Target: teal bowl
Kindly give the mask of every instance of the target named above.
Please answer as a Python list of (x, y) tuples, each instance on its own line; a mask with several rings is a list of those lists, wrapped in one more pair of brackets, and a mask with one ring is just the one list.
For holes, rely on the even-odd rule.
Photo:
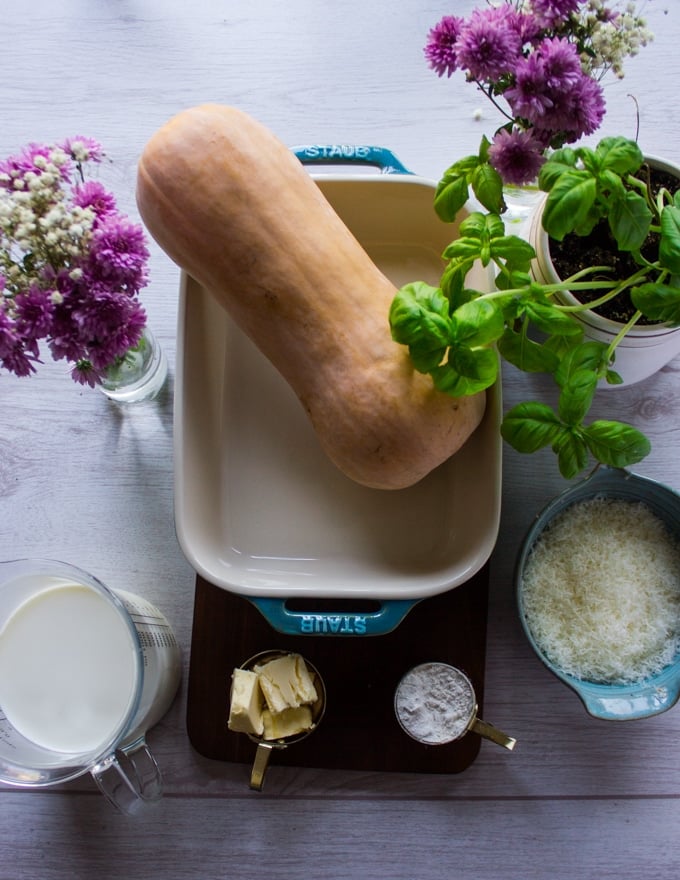
[(528, 641), (539, 658), (552, 673), (578, 695), (589, 714), (599, 719), (620, 721), (640, 719), (662, 713), (672, 707), (680, 697), (680, 654), (656, 675), (632, 684), (625, 685), (597, 683), (575, 677), (558, 668), (545, 654), (534, 638), (526, 618), (522, 589), (524, 569), (535, 542), (554, 518), (575, 503), (598, 497), (621, 500), (642, 502), (665, 523), (672, 535), (680, 536), (680, 494), (659, 482), (619, 469), (600, 466), (588, 477), (554, 498), (539, 514), (525, 537), (517, 559), (514, 579), (519, 618)]

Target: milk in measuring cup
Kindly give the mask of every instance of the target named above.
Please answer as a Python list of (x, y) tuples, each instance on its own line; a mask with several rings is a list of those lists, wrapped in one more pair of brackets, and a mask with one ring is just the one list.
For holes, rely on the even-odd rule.
[(129, 711), (135, 692), (135, 645), (130, 631), (114, 605), (89, 586), (57, 581), (20, 605), (6, 622), (0, 638), (0, 667), (13, 671), (0, 679), (0, 706), (10, 723), (28, 739), (45, 748), (64, 753), (90, 752), (106, 745), (117, 731)]

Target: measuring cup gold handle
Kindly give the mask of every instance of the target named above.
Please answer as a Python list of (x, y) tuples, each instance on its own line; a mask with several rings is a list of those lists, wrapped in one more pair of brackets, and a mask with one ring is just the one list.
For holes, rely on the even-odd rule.
[(257, 748), (251, 773), (250, 784), (250, 788), (256, 790), (261, 791), (263, 787), (265, 774), (267, 769), (273, 748), (272, 744), (264, 742), (259, 742)]
[(481, 736), (509, 750), (513, 750), (516, 744), (516, 739), (509, 736), (504, 733), (497, 728), (479, 718), (475, 718), (469, 729)]

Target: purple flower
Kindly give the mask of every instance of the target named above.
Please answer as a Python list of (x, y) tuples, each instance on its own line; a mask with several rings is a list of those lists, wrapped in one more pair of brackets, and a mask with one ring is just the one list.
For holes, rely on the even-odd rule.
[[(146, 321), (145, 312), (139, 301), (123, 292), (112, 291), (103, 286), (99, 288), (79, 285), (56, 307), (52, 336), (49, 341), (50, 352), (55, 359), (66, 359), (75, 363), (88, 361), (96, 374), (103, 373), (130, 349), (139, 343)], [(73, 378), (81, 384), (86, 375), (88, 385), (93, 375), (81, 364), (73, 374)]]
[(57, 360), (65, 359), (69, 361), (76, 362), (86, 356), (86, 343), (81, 339), (78, 326), (74, 319), (74, 312), (77, 307), (76, 301), (78, 295), (74, 293), (55, 306), (52, 327), (48, 345), (53, 358)]
[(98, 181), (88, 181), (75, 188), (74, 192), (73, 205), (84, 208), (91, 208), (95, 213), (99, 217), (112, 213), (116, 210), (116, 200), (112, 193), (108, 192)]
[(16, 337), (15, 336), (13, 323), (3, 308), (0, 308), (0, 359), (3, 358), (10, 352), (14, 345)]
[(553, 92), (553, 106), (547, 110), (535, 125), (538, 136), (548, 137), (551, 142), (556, 134), (561, 135), (562, 142), (573, 142), (585, 135), (593, 134), (601, 124), (606, 108), (602, 88), (597, 82), (583, 72), (568, 92)]
[[(94, 139), (78, 135), (57, 145), (28, 144), (21, 152), (0, 162), (0, 187), (4, 187), (3, 206), (7, 216), (2, 243), (5, 273), (0, 272), (0, 366), (22, 376), (35, 371), (34, 362), (39, 362), (39, 341), (44, 339), (53, 357), (73, 363), (72, 377), (77, 383), (98, 385), (104, 372), (139, 344), (146, 322), (145, 312), (136, 296), (148, 280), (148, 251), (142, 227), (118, 213), (115, 197), (98, 182), (85, 181), (85, 163), (103, 160), (102, 146)], [(49, 218), (49, 222), (27, 222), (22, 215), (35, 209), (16, 190), (29, 185), (25, 177), (37, 177), (30, 184), (38, 195), (40, 217)], [(78, 228), (77, 209), (86, 209), (95, 217)], [(69, 247), (53, 246), (65, 229), (70, 229)], [(22, 225), (30, 231), (13, 234)], [(51, 176), (39, 180), (47, 170)]]
[(110, 288), (120, 289), (132, 294), (136, 293), (148, 283), (147, 264), (149, 254), (141, 226), (117, 215), (104, 215), (94, 230), (90, 247), (89, 259), (83, 268), (90, 283), (96, 284), (101, 281)]
[(504, 96), (508, 102), (514, 115), (534, 123), (542, 118), (545, 113), (554, 104), (546, 89), (544, 67), (540, 54), (536, 52), (519, 62), (515, 70), (515, 85), (505, 91)]
[(145, 324), (145, 313), (140, 303), (122, 293), (105, 292), (94, 298), (90, 297), (81, 312), (75, 315), (82, 336), (87, 339), (87, 357), (95, 368), (102, 372), (114, 364), (116, 360), (124, 356), (128, 350), (139, 343)]
[(521, 45), (533, 44), (540, 39), (542, 29), (540, 23), (532, 13), (528, 12), (518, 12), (509, 6), (507, 14), (508, 24), (518, 33)]
[(579, 6), (583, 4), (586, 0), (532, 0), (531, 7), (534, 14), (543, 28), (552, 28), (566, 21), (570, 15), (577, 12)]
[(15, 301), (16, 316), (15, 323), (18, 331), (23, 338), (35, 340), (47, 336), (51, 329), (54, 306), (51, 297), (52, 291), (39, 288), (35, 283), (27, 291), (17, 294)]
[(26, 341), (17, 333), (14, 324), (4, 310), (0, 307), (0, 365), (20, 377), (29, 375), (36, 371), (32, 361), (37, 360), (38, 353), (37, 346), (34, 341)]
[(576, 46), (564, 39), (556, 38), (542, 40), (537, 52), (541, 60), (546, 87), (551, 90), (567, 90), (576, 83), (582, 73), (580, 58)]
[(96, 370), (91, 362), (86, 358), (81, 358), (75, 364), (71, 371), (71, 377), (76, 383), (94, 388), (101, 382), (101, 374)]
[(12, 350), (4, 356), (0, 358), (0, 362), (4, 368), (12, 372), (19, 377), (27, 376), (37, 371), (32, 361), (37, 359), (37, 357), (30, 357), (21, 342), (17, 342)]
[[(51, 150), (50, 146), (39, 144), (28, 144), (20, 154), (9, 157), (0, 163), (0, 175), (6, 175), (12, 180), (1, 183), (5, 188), (10, 190), (14, 189), (12, 181), (18, 178), (22, 178), (28, 173), (41, 174), (43, 170), (41, 165), (49, 160)], [(62, 171), (62, 176), (67, 179), (68, 171), (65, 167)], [(37, 157), (44, 161), (36, 164)]]
[(606, 111), (606, 107), (602, 88), (597, 82), (587, 75), (583, 74), (568, 95), (569, 113), (568, 121), (562, 128), (569, 133), (568, 142), (574, 142), (583, 136), (592, 134), (600, 127)]
[(543, 146), (539, 140), (535, 138), (531, 132), (518, 130), (510, 132), (504, 129), (497, 133), (489, 150), (489, 161), (507, 184), (520, 185), (528, 183), (536, 178), (539, 170), (544, 161)]
[(527, 57), (519, 60), (515, 68), (515, 85), (505, 91), (505, 96), (514, 114), (534, 124), (545, 126), (545, 116), (563, 96), (576, 86), (583, 76), (577, 50), (574, 45), (563, 39), (555, 38), (544, 40), (536, 50)]
[(430, 67), (441, 77), (445, 74), (449, 77), (457, 68), (457, 61), (455, 47), (456, 42), (460, 34), (463, 19), (452, 16), (444, 16), (441, 20), (428, 34), (428, 41), (423, 51)]
[(513, 69), (521, 55), (522, 45), (519, 33), (512, 25), (512, 16), (509, 7), (503, 6), (474, 11), (462, 28), (460, 36), (456, 44), (458, 66), (469, 71), (471, 78), (480, 81), (498, 79)]

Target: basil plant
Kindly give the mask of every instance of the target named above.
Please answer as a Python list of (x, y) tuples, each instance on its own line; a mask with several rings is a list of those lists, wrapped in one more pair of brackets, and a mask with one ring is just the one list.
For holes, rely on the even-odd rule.
[[(680, 324), (680, 192), (653, 192), (642, 153), (635, 142), (619, 137), (603, 139), (596, 147), (561, 148), (552, 153), (541, 168), (538, 186), (547, 193), (542, 222), (550, 237), (560, 240), (569, 233), (586, 237), (603, 219), (607, 222), (620, 250), (631, 253), (637, 269), (629, 278), (602, 277), (608, 267), (590, 266), (556, 284), (536, 283), (529, 269), (536, 252), (528, 242), (505, 231), (502, 180), (488, 162), (488, 143), (483, 140), (479, 155), (465, 158), (448, 169), (436, 189), (434, 209), (443, 221), (452, 223), (472, 192), (485, 211), (475, 211), (460, 223), (458, 238), (444, 250), (445, 266), (437, 287), (418, 281), (404, 285), (392, 301), (389, 317), (394, 342), (406, 345), (416, 370), (430, 375), (436, 388), (455, 397), (474, 394), (490, 387), (498, 380), (501, 358), (526, 372), (551, 374), (559, 391), (556, 408), (537, 400), (520, 403), (506, 413), (501, 426), (502, 437), (519, 452), (531, 453), (549, 445), (557, 456), (560, 473), (570, 480), (586, 467), (590, 459), (619, 468), (641, 461), (650, 451), (649, 440), (633, 426), (614, 420), (587, 420), (598, 382), (621, 383), (615, 368), (616, 346), (643, 315), (652, 321)], [(585, 340), (576, 313), (602, 304), (628, 290), (637, 311), (610, 345)], [(495, 290), (488, 292), (471, 289), (465, 284), (469, 271), (476, 262), (494, 271)], [(569, 289), (575, 296), (583, 289), (598, 290), (598, 299), (579, 306), (566, 306), (555, 300), (556, 292)], [(657, 243), (654, 260), (640, 251), (651, 235)]]

